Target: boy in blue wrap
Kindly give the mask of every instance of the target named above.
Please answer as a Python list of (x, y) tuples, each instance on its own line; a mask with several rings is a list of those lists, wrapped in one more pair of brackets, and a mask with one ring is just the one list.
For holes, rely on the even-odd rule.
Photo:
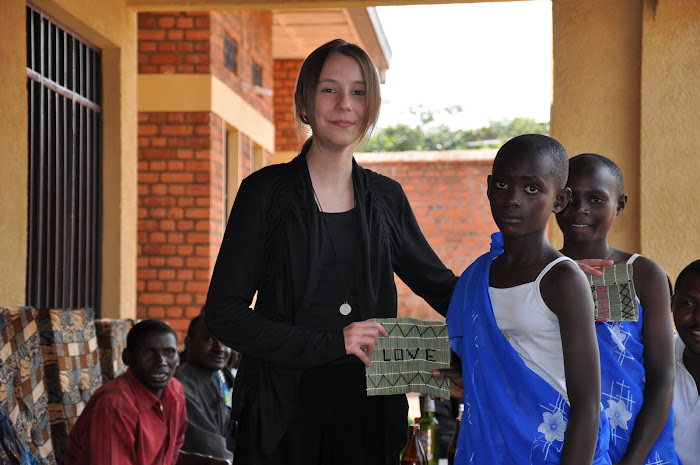
[(528, 134), (511, 139), (499, 151), (494, 161), (487, 192), (493, 217), (501, 232), (492, 236), (492, 250), (478, 259), (460, 276), (448, 311), (447, 322), (452, 348), (461, 358), (465, 407), (455, 464), (611, 464), (608, 456), (609, 426), (601, 408), (599, 356), (594, 325), (592, 296), (586, 278), (576, 264), (552, 247), (545, 234), (551, 214), (560, 212), (569, 202), (570, 190), (566, 187), (568, 160), (564, 147), (548, 136)]
[(564, 237), (562, 253), (574, 259), (599, 258), (611, 259), (615, 264), (633, 264), (633, 284), (638, 298), (639, 321), (610, 321), (595, 323), (601, 359), (602, 400), (611, 428), (610, 456), (613, 463), (628, 465), (656, 464), (677, 465), (679, 460), (675, 451), (673, 433), (673, 418), (670, 412), (673, 394), (674, 372), (673, 330), (669, 312), (671, 301), (666, 274), (662, 267), (649, 258), (615, 249), (607, 241), (608, 234), (617, 216), (625, 209), (627, 202), (621, 169), (611, 160), (598, 154), (585, 153), (571, 158), (567, 186), (572, 192), (571, 202), (555, 217)]

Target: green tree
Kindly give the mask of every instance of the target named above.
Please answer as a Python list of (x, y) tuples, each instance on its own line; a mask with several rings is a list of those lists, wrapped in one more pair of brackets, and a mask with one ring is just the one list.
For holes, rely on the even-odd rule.
[(421, 126), (412, 127), (404, 124), (398, 124), (398, 125), (387, 127), (376, 131), (368, 142), (364, 150), (368, 152), (426, 150), (425, 145), (426, 136)]
[(542, 134), (549, 135), (550, 127), (549, 123), (542, 123), (536, 122), (534, 119), (528, 118), (517, 117), (511, 120), (490, 121), (490, 128), (495, 136), (503, 143), (512, 138), (518, 135), (525, 134)]
[[(413, 113), (419, 115), (421, 124), (414, 126), (400, 124), (376, 130), (364, 149), (368, 152), (375, 152), (452, 150), (468, 149), (490, 147), (498, 147), (511, 138), (521, 134), (532, 133), (549, 134), (549, 123), (539, 123), (533, 119), (520, 117), (498, 121), (490, 121), (489, 126), (468, 130), (452, 129), (443, 124), (431, 127), (427, 126), (434, 121), (434, 112), (427, 110), (421, 110)], [(443, 110), (451, 114), (462, 111), (458, 106)]]

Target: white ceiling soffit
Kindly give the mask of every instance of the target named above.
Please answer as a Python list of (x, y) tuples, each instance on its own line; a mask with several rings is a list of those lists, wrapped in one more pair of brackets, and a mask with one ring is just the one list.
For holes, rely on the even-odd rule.
[(375, 9), (371, 8), (355, 8), (280, 10), (273, 10), (273, 35), (272, 39), (273, 57), (277, 59), (303, 59), (320, 45), (336, 38), (340, 38), (359, 45), (369, 54), (378, 70), (382, 83), (391, 58), (391, 51)]

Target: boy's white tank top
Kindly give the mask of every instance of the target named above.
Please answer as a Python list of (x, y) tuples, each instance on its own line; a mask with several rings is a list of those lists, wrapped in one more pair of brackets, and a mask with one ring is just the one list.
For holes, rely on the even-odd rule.
[(489, 287), (489, 295), (492, 303), (495, 319), (499, 328), (522, 359), (527, 367), (540, 376), (558, 391), (568, 403), (564, 366), (563, 353), (558, 317), (545, 304), (540, 291), (540, 283), (543, 276), (555, 265), (565, 260), (574, 261), (567, 257), (559, 257), (547, 265), (538, 276), (535, 281), (508, 288), (497, 288)]

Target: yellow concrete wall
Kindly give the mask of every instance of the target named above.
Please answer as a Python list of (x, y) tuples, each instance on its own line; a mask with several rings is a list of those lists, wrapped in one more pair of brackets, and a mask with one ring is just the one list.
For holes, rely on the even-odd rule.
[(0, 183), (0, 307), (24, 305), (25, 299), (27, 232), (27, 176), (28, 172), (26, 64), (26, 26), (25, 2), (17, 0), (6, 0), (0, 3), (0, 54), (2, 61), (0, 68), (0, 100), (2, 107), (0, 114), (0, 166), (2, 166), (2, 179)]
[[(641, 32), (642, 6), (640, 0), (555, 0), (553, 4), (553, 103), (551, 113), (551, 134), (564, 145), (570, 155), (586, 152), (600, 153), (616, 161), (624, 173), (626, 190), (630, 198), (627, 209), (617, 220), (609, 237), (611, 244), (624, 250), (640, 251), (640, 221), (641, 209), (639, 167)], [(555, 245), (561, 245), (561, 234), (554, 222), (550, 233)]]
[[(87, 0), (34, 0), (34, 6), (103, 51), (104, 182), (103, 224), (102, 317), (135, 317), (136, 304), (137, 138), (136, 86), (137, 82), (136, 13), (126, 7), (125, 0), (98, 2)], [(0, 47), (3, 65), (0, 69), (0, 100), (3, 104), (0, 138), (3, 148), (0, 154), (4, 182), (0, 183), (0, 234), (0, 277), (0, 305), (24, 305), (26, 262), (27, 194), (27, 118), (25, 0), (3, 0), (0, 4)]]
[[(138, 111), (147, 112), (168, 112), (172, 111), (195, 112), (210, 111), (218, 115), (229, 125), (244, 133), (257, 143), (269, 151), (274, 151), (274, 124), (266, 118), (233, 90), (216, 77), (208, 74), (139, 74), (138, 79), (139, 98), (138, 103)], [(189, 89), (184, 94), (181, 89)]]
[(700, 259), (700, 195), (698, 191), (700, 168), (700, 65), (700, 2), (685, 0), (660, 0), (644, 2), (641, 89), (641, 250), (661, 263), (674, 281), (678, 273), (693, 260)]

